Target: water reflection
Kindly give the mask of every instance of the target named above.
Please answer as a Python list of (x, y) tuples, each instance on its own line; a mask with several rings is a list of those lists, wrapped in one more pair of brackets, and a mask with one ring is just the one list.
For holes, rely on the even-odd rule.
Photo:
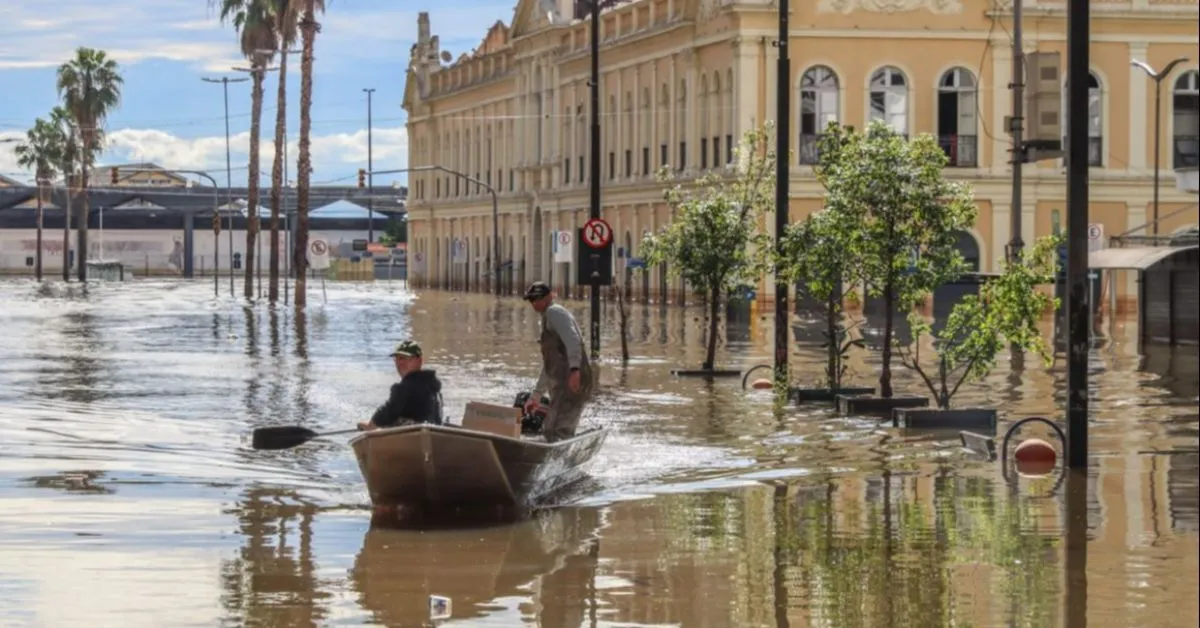
[(428, 614), (429, 596), (438, 595), (452, 599), (452, 619), (467, 619), (500, 614), (513, 619), (533, 610), (527, 603), (515, 601), (536, 594), (543, 626), (578, 626), (583, 621), (587, 587), (596, 570), (595, 535), (601, 524), (601, 512), (595, 509), (562, 508), (515, 525), (492, 528), (422, 532), (373, 527), (366, 534), (348, 577), (362, 607), (370, 611), (373, 620), (386, 625), (412, 625)]
[[(1196, 626), (1200, 568), (1195, 350), (1137, 353), (1134, 329), (1117, 325), (1113, 343), (1092, 355), (1092, 460), (1076, 518), (1066, 515), (1068, 487), (1029, 479), (1011, 490), (994, 465), (966, 460), (950, 438), (911, 436), (818, 406), (773, 410), (762, 392), (743, 392), (735, 380), (698, 381), (667, 376), (668, 369), (703, 359), (703, 315), (698, 308), (631, 307), (629, 365), (608, 367), (620, 350), (612, 323), (602, 329), (602, 393), (583, 419), (614, 428), (591, 470), (592, 482), (551, 515), (514, 527), (426, 534), (369, 528), (368, 499), (346, 443), (331, 438), (286, 451), (256, 452), (243, 439), (259, 424), (302, 423), (320, 431), (344, 428), (378, 403), (395, 377), (379, 348), (405, 335), (419, 338), (446, 383), (447, 413), (455, 419), (470, 399), (507, 403), (537, 377), (536, 317), (523, 302), (475, 295), (393, 293), (368, 286), (330, 285), (329, 300), (296, 317), (291, 309), (218, 300), (193, 284), (143, 281), (93, 287), (85, 297), (0, 281), (4, 338), (0, 340), (0, 569), (0, 625), (27, 625), (32, 613), (48, 624), (203, 625), (419, 624), (426, 615), (426, 592), (451, 591), (456, 616), (473, 625), (681, 625), (685, 626), (1064, 625), (1082, 590), (1066, 578), (1068, 535), (1086, 537), (1086, 609), (1092, 626)], [(1032, 362), (1017, 370), (1003, 356), (994, 374), (962, 391), (961, 405), (998, 405), (1004, 422), (1030, 415), (1058, 416), (1064, 373)], [(727, 324), (717, 362), (741, 369), (771, 360), (771, 316), (758, 317), (745, 341)], [(809, 380), (821, 371), (820, 353), (801, 345), (793, 354), (798, 377)], [(856, 381), (873, 380), (879, 355), (855, 351), (850, 358)], [(921, 392), (919, 380), (897, 369), (894, 382), (899, 392)], [(582, 323), (587, 320), (587, 301), (566, 301)]]
[(236, 519), (243, 546), (234, 559), (223, 562), (221, 567), (222, 603), (228, 621), (238, 625), (310, 627), (320, 625), (327, 614), (321, 602), (327, 597), (316, 574), (317, 568), (313, 546), (313, 525), (318, 509), (315, 505), (303, 502), (291, 491), (256, 488), (247, 491), (240, 504), (231, 513)]

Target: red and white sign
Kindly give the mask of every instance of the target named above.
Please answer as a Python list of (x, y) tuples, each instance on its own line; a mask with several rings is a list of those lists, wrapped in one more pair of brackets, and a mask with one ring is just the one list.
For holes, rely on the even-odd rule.
[(1088, 239), (1088, 247), (1089, 253), (1103, 250), (1107, 247), (1104, 237), (1104, 225), (1101, 223), (1090, 223), (1087, 231)]
[(584, 224), (582, 236), (585, 244), (594, 249), (601, 249), (611, 243), (613, 234), (611, 226), (601, 218), (592, 218)]
[(573, 233), (569, 230), (554, 232), (552, 241), (553, 245), (553, 254), (552, 258), (554, 263), (569, 263), (573, 262), (575, 257), (574, 250)]
[(328, 242), (320, 239), (315, 239), (310, 242), (309, 249), (308, 260), (310, 268), (314, 270), (325, 270), (330, 266)]

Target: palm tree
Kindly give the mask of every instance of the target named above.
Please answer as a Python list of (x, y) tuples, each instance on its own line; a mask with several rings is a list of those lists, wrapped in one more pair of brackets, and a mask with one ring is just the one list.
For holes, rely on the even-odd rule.
[(260, 126), (264, 91), (263, 84), (270, 55), (262, 52), (263, 48), (273, 47), (274, 29), (271, 0), (209, 0), (213, 2), (220, 2), (220, 18), (222, 22), (231, 21), (240, 35), (240, 45), (242, 52), (251, 62), (252, 93), (252, 109), (248, 177), (246, 248), (244, 296), (247, 300), (253, 298), (253, 285), (256, 241), (260, 226), (258, 206), (260, 173), (259, 168)]
[[(58, 162), (57, 170), (63, 176), (64, 190), (63, 202), (64, 214), (62, 277), (65, 283), (70, 280), (70, 245), (71, 211), (73, 207), (73, 192), (79, 181), (79, 172), (78, 165), (81, 159), (80, 133), (71, 114), (63, 106), (55, 106), (51, 111), (49, 124), (55, 131), (61, 143), (56, 155)], [(102, 138), (97, 145), (103, 145)], [(99, 151), (95, 148), (93, 154)]]
[(286, 135), (287, 71), (288, 51), (296, 39), (300, 5), (297, 0), (269, 0), (274, 21), (274, 38), (280, 52), (274, 153), (272, 175), (269, 267), (269, 283), (268, 298), (271, 303), (277, 302), (279, 294), (279, 234), (282, 199), (284, 155), (286, 151)]
[(308, 246), (309, 212), (309, 187), (311, 172), (310, 140), (312, 93), (312, 69), (315, 39), (318, 28), (316, 12), (325, 10), (324, 0), (304, 0), (304, 12), (300, 24), (303, 45), (301, 75), (301, 89), (297, 203), (297, 231), (293, 253), (296, 271), (294, 304), (298, 308), (304, 308), (306, 304), (306, 286), (307, 266), (306, 253)]
[(43, 202), (46, 185), (55, 177), (60, 164), (59, 157), (65, 142), (61, 128), (39, 117), (35, 121), (34, 126), (26, 132), (26, 141), (14, 147), (18, 163), (21, 167), (34, 170), (37, 189), (35, 273), (38, 282), (43, 280), (43, 241), (44, 211)]
[(89, 170), (102, 144), (101, 139), (102, 127), (109, 113), (120, 104), (122, 80), (117, 62), (107, 57), (104, 51), (83, 47), (76, 49), (76, 57), (62, 65), (57, 70), (57, 90), (79, 133), (82, 159), (80, 165), (80, 188), (83, 194), (79, 228), (77, 234), (77, 250), (80, 257), (77, 270), (78, 280), (85, 283), (87, 273), (85, 260), (88, 253), (87, 239), (89, 210), (87, 196)]

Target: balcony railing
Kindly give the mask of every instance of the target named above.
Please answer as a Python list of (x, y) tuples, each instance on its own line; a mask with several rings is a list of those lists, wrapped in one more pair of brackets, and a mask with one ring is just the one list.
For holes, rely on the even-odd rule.
[(1173, 138), (1173, 167), (1176, 168), (1200, 167), (1200, 137), (1194, 135), (1188, 136), (1178, 135)]
[(939, 144), (949, 159), (949, 167), (969, 168), (978, 166), (978, 138), (974, 135), (951, 134), (939, 136)]

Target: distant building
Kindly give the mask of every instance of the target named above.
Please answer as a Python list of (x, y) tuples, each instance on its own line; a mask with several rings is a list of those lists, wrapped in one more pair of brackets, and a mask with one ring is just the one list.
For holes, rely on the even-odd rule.
[[(142, 163), (116, 164), (96, 166), (93, 176), (94, 185), (98, 187), (187, 187), (189, 179), (181, 175), (165, 170), (160, 166), (153, 163), (146, 162)], [(116, 180), (115, 185), (112, 177), (114, 168), (116, 172)]]

